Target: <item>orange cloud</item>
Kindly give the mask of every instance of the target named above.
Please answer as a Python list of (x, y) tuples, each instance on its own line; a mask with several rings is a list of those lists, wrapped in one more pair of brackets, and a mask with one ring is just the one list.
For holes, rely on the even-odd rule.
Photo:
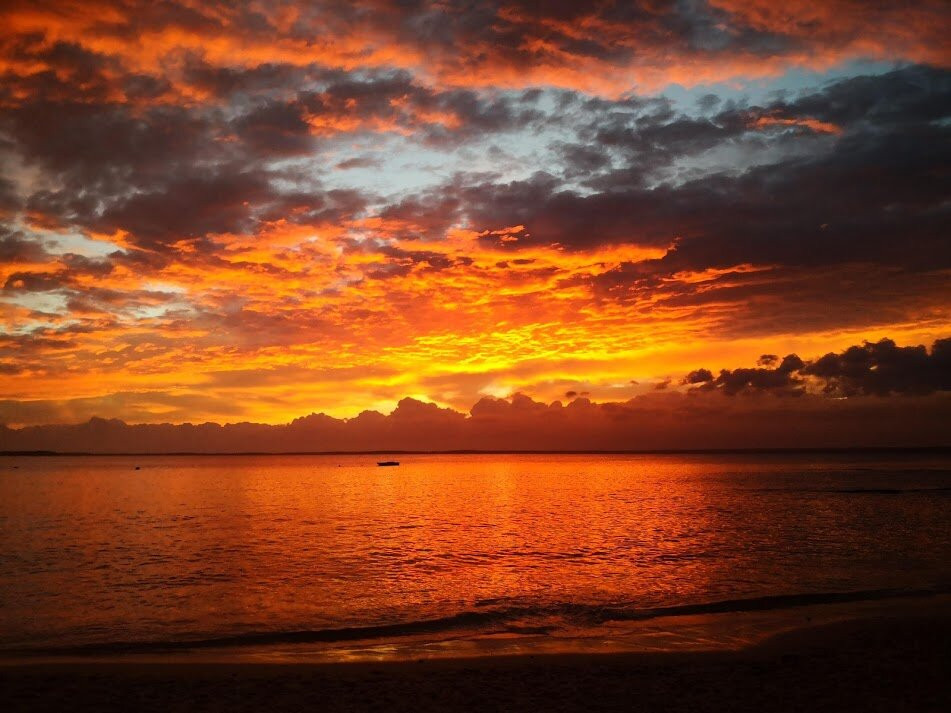
[(830, 122), (826, 122), (810, 118), (788, 118), (776, 116), (759, 116), (751, 123), (751, 127), (758, 129), (775, 126), (797, 126), (807, 128), (817, 133), (841, 134), (842, 128)]
[[(29, 423), (33, 412), (61, 422), (94, 413), (152, 421), (243, 418), (279, 423), (317, 407), (340, 419), (367, 409), (389, 410), (408, 394), (463, 410), (482, 397), (527, 392), (551, 402), (570, 391), (622, 403), (716, 358), (748, 365), (766, 348), (812, 353), (839, 349), (862, 338), (928, 342), (949, 333), (940, 151), (947, 48), (944, 4), (774, 3), (769, 2), (546, 4), (520, 2), (420, 5), (419, 13), (393, 2), (343, 3), (121, 3), (93, 2), (7, 2), (0, 11), (0, 159), (14, 168), (0, 177), (0, 381), (12, 423)], [(752, 108), (722, 102), (681, 113), (672, 101), (631, 92), (778, 75), (793, 67), (826, 68), (868, 57), (927, 63), (814, 90), (807, 98)]]

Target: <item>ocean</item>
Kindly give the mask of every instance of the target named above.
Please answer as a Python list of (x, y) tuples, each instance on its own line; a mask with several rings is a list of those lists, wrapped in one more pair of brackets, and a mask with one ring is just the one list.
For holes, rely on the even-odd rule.
[[(937, 453), (787, 453), (779, 454), (613, 455), (526, 455), (112, 456), (0, 457), (0, 658), (193, 655), (248, 660), (354, 660), (547, 651), (695, 647), (740, 643), (782, 613), (820, 605), (865, 606), (897, 596), (945, 596), (951, 589), (951, 455)], [(743, 616), (730, 625), (709, 625), (728, 612)], [(376, 467), (384, 459), (400, 460), (400, 467)]]

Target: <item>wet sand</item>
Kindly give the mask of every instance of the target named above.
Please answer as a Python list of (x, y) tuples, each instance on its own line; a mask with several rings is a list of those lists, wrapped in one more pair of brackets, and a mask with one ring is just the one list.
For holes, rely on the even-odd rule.
[(913, 609), (897, 613), (788, 631), (742, 651), (519, 656), (385, 663), (326, 664), (102, 663), (0, 665), (0, 709), (7, 711), (429, 711), (872, 711), (951, 711), (951, 612), (946, 610), (917, 612)]

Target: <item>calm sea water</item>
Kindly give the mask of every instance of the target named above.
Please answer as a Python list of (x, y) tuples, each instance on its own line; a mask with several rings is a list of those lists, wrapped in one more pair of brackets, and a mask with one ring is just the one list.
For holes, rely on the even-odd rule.
[(799, 455), (661, 456), (524, 455), (400, 456), (400, 468), (377, 468), (375, 456), (0, 458), (0, 651), (146, 651), (172, 648), (301, 645), (325, 647), (419, 639), (564, 636), (657, 615), (781, 607), (845, 592), (856, 598), (884, 596), (882, 591), (947, 590), (951, 582), (951, 464), (946, 456)]

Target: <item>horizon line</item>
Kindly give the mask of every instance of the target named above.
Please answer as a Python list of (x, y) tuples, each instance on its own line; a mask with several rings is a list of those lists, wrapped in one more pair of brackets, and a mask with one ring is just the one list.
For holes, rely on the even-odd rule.
[(0, 457), (129, 456), (306, 456), (395, 455), (639, 455), (742, 454), (849, 453), (926, 452), (951, 453), (951, 445), (930, 445), (926, 446), (843, 446), (821, 447), (768, 447), (730, 448), (601, 450), (597, 449), (552, 450), (538, 449), (462, 449), (440, 450), (366, 450), (332, 451), (169, 451), (144, 452), (124, 451), (119, 452), (28, 450), (24, 451), (0, 450)]

